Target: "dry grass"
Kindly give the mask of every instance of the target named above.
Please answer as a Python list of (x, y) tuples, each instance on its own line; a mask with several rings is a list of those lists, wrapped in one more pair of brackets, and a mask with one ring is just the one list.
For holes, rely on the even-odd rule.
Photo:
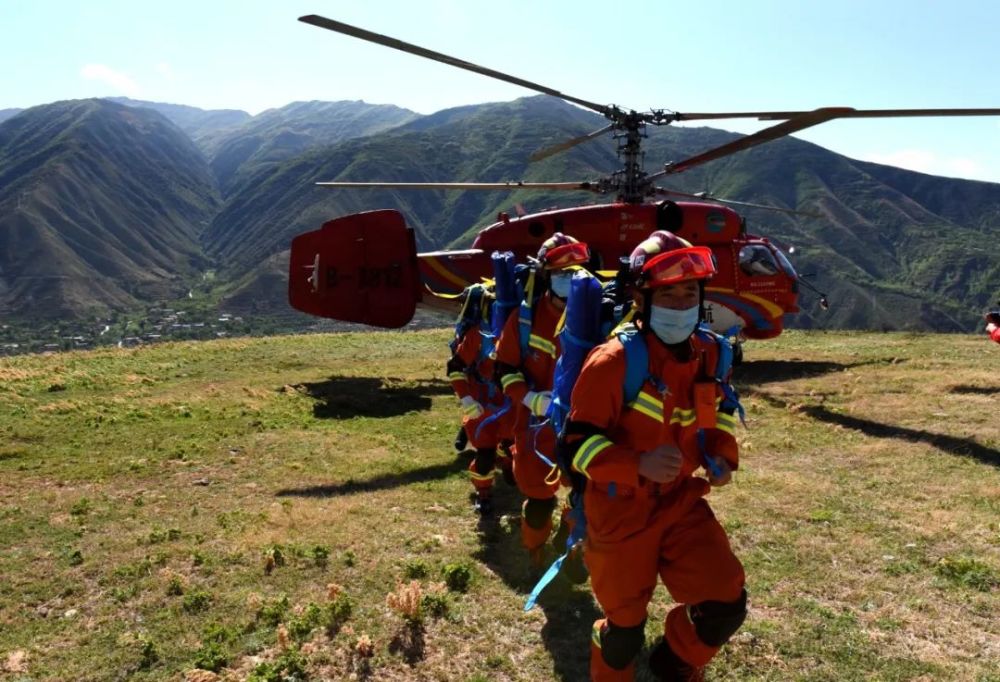
[[(0, 360), (0, 678), (23, 680), (235, 680), (307, 672), (313, 679), (430, 680), (584, 680), (590, 623), (597, 613), (586, 588), (553, 587), (533, 613), (520, 610), (535, 577), (524, 563), (514, 522), (479, 526), (468, 504), (467, 462), (449, 449), (459, 415), (442, 375), (446, 333), (425, 332), (235, 340)], [(744, 462), (733, 484), (710, 497), (747, 569), (752, 602), (751, 618), (713, 666), (713, 680), (996, 680), (1000, 662), (1000, 424), (996, 417), (998, 348), (977, 337), (791, 332), (774, 342), (753, 344), (738, 375), (751, 428), (740, 433)], [(441, 592), (445, 567), (460, 563), (473, 569), (469, 593)], [(671, 602), (660, 588), (651, 608), (647, 637), (654, 640)], [(499, 483), (499, 511), (516, 514), (518, 497)], [(217, 672), (192, 672), (197, 661)], [(429, 616), (427, 597), (440, 615)]]

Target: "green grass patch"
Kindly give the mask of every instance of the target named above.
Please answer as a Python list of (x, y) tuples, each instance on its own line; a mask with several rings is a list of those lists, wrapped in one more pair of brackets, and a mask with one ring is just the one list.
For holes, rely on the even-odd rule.
[[(519, 495), (499, 480), (494, 497), (503, 520), (482, 524), (470, 509), (467, 461), (451, 445), (460, 416), (443, 371), (448, 331), (240, 339), (0, 359), (0, 374), (11, 378), (0, 391), (0, 667), (13, 652), (25, 652), (23, 680), (179, 680), (195, 666), (238, 679), (402, 679), (493, 680), (586, 679), (590, 625), (600, 614), (586, 586), (554, 585), (528, 615), (521, 607), (538, 574), (527, 565), (518, 534)], [(982, 355), (991, 348), (980, 337), (794, 332), (746, 348), (748, 362), (735, 373), (750, 424), (737, 432), (743, 451), (733, 483), (708, 497), (747, 570), (751, 616), (709, 669), (718, 680), (991, 680), (1000, 664), (994, 641), (1000, 640), (1000, 506), (1000, 426), (995, 417), (997, 380)], [(645, 634), (652, 645), (672, 604), (664, 589), (656, 589)]]

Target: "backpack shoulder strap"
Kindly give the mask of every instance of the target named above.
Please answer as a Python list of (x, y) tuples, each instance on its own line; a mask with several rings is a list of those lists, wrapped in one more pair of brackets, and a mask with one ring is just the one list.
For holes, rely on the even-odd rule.
[(702, 323), (696, 330), (696, 334), (703, 339), (715, 343), (717, 350), (717, 356), (714, 377), (717, 381), (727, 383), (733, 364), (733, 350), (732, 345), (726, 337), (716, 333)]
[(738, 413), (741, 422), (745, 425), (745, 411), (739, 400), (738, 394), (729, 381), (733, 360), (733, 348), (728, 338), (714, 332), (704, 325), (700, 325), (696, 331), (697, 335), (706, 340), (713, 341), (718, 349), (714, 375), (714, 379), (718, 382), (722, 389), (724, 397), (721, 407), (733, 410)]
[(525, 289), (525, 295), (519, 307), (519, 339), (521, 358), (522, 364), (528, 353), (531, 333), (533, 322), (535, 284), (536, 284), (535, 272), (533, 270), (529, 273)]
[(617, 332), (617, 337), (624, 347), (625, 352), (626, 368), (624, 382), (624, 401), (626, 405), (634, 401), (638, 395), (649, 374), (648, 365), (648, 350), (644, 340), (633, 325), (627, 325)]

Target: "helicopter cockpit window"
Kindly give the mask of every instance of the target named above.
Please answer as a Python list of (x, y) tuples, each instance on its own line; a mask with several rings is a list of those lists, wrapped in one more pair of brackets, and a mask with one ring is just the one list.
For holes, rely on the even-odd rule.
[(778, 249), (776, 253), (780, 264), (785, 273), (790, 277), (797, 279), (797, 274), (794, 267), (786, 255), (779, 249)]
[(739, 255), (739, 264), (742, 271), (748, 275), (753, 276), (773, 276), (779, 272), (779, 267), (770, 250), (766, 247), (762, 245), (748, 245), (741, 248)]

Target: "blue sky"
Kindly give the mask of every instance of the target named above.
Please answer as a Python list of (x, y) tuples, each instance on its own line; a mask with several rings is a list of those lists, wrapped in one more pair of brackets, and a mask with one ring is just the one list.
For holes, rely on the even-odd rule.
[[(619, 1), (493, 0), (338, 0), (287, 1), (169, 0), (159, 2), (0, 0), (0, 108), (26, 107), (62, 99), (117, 95), (210, 108), (239, 108), (253, 113), (299, 100), (356, 100), (395, 104), (425, 113), (463, 104), (514, 99), (531, 93), (523, 89), (296, 22), (302, 14), (321, 14), (546, 85), (584, 99), (640, 109), (655, 107), (689, 112), (809, 109), (825, 106), (875, 108), (1000, 107), (1000, 49), (994, 47), (1000, 20), (1000, 3), (984, 0), (838, 0), (834, 2), (778, 0)], [(796, 135), (840, 153), (942, 175), (1000, 182), (1000, 119), (996, 118), (835, 121)], [(763, 126), (751, 121), (713, 122), (714, 126), (748, 133)], [(630, 17), (618, 12), (624, 7), (636, 8)]]

